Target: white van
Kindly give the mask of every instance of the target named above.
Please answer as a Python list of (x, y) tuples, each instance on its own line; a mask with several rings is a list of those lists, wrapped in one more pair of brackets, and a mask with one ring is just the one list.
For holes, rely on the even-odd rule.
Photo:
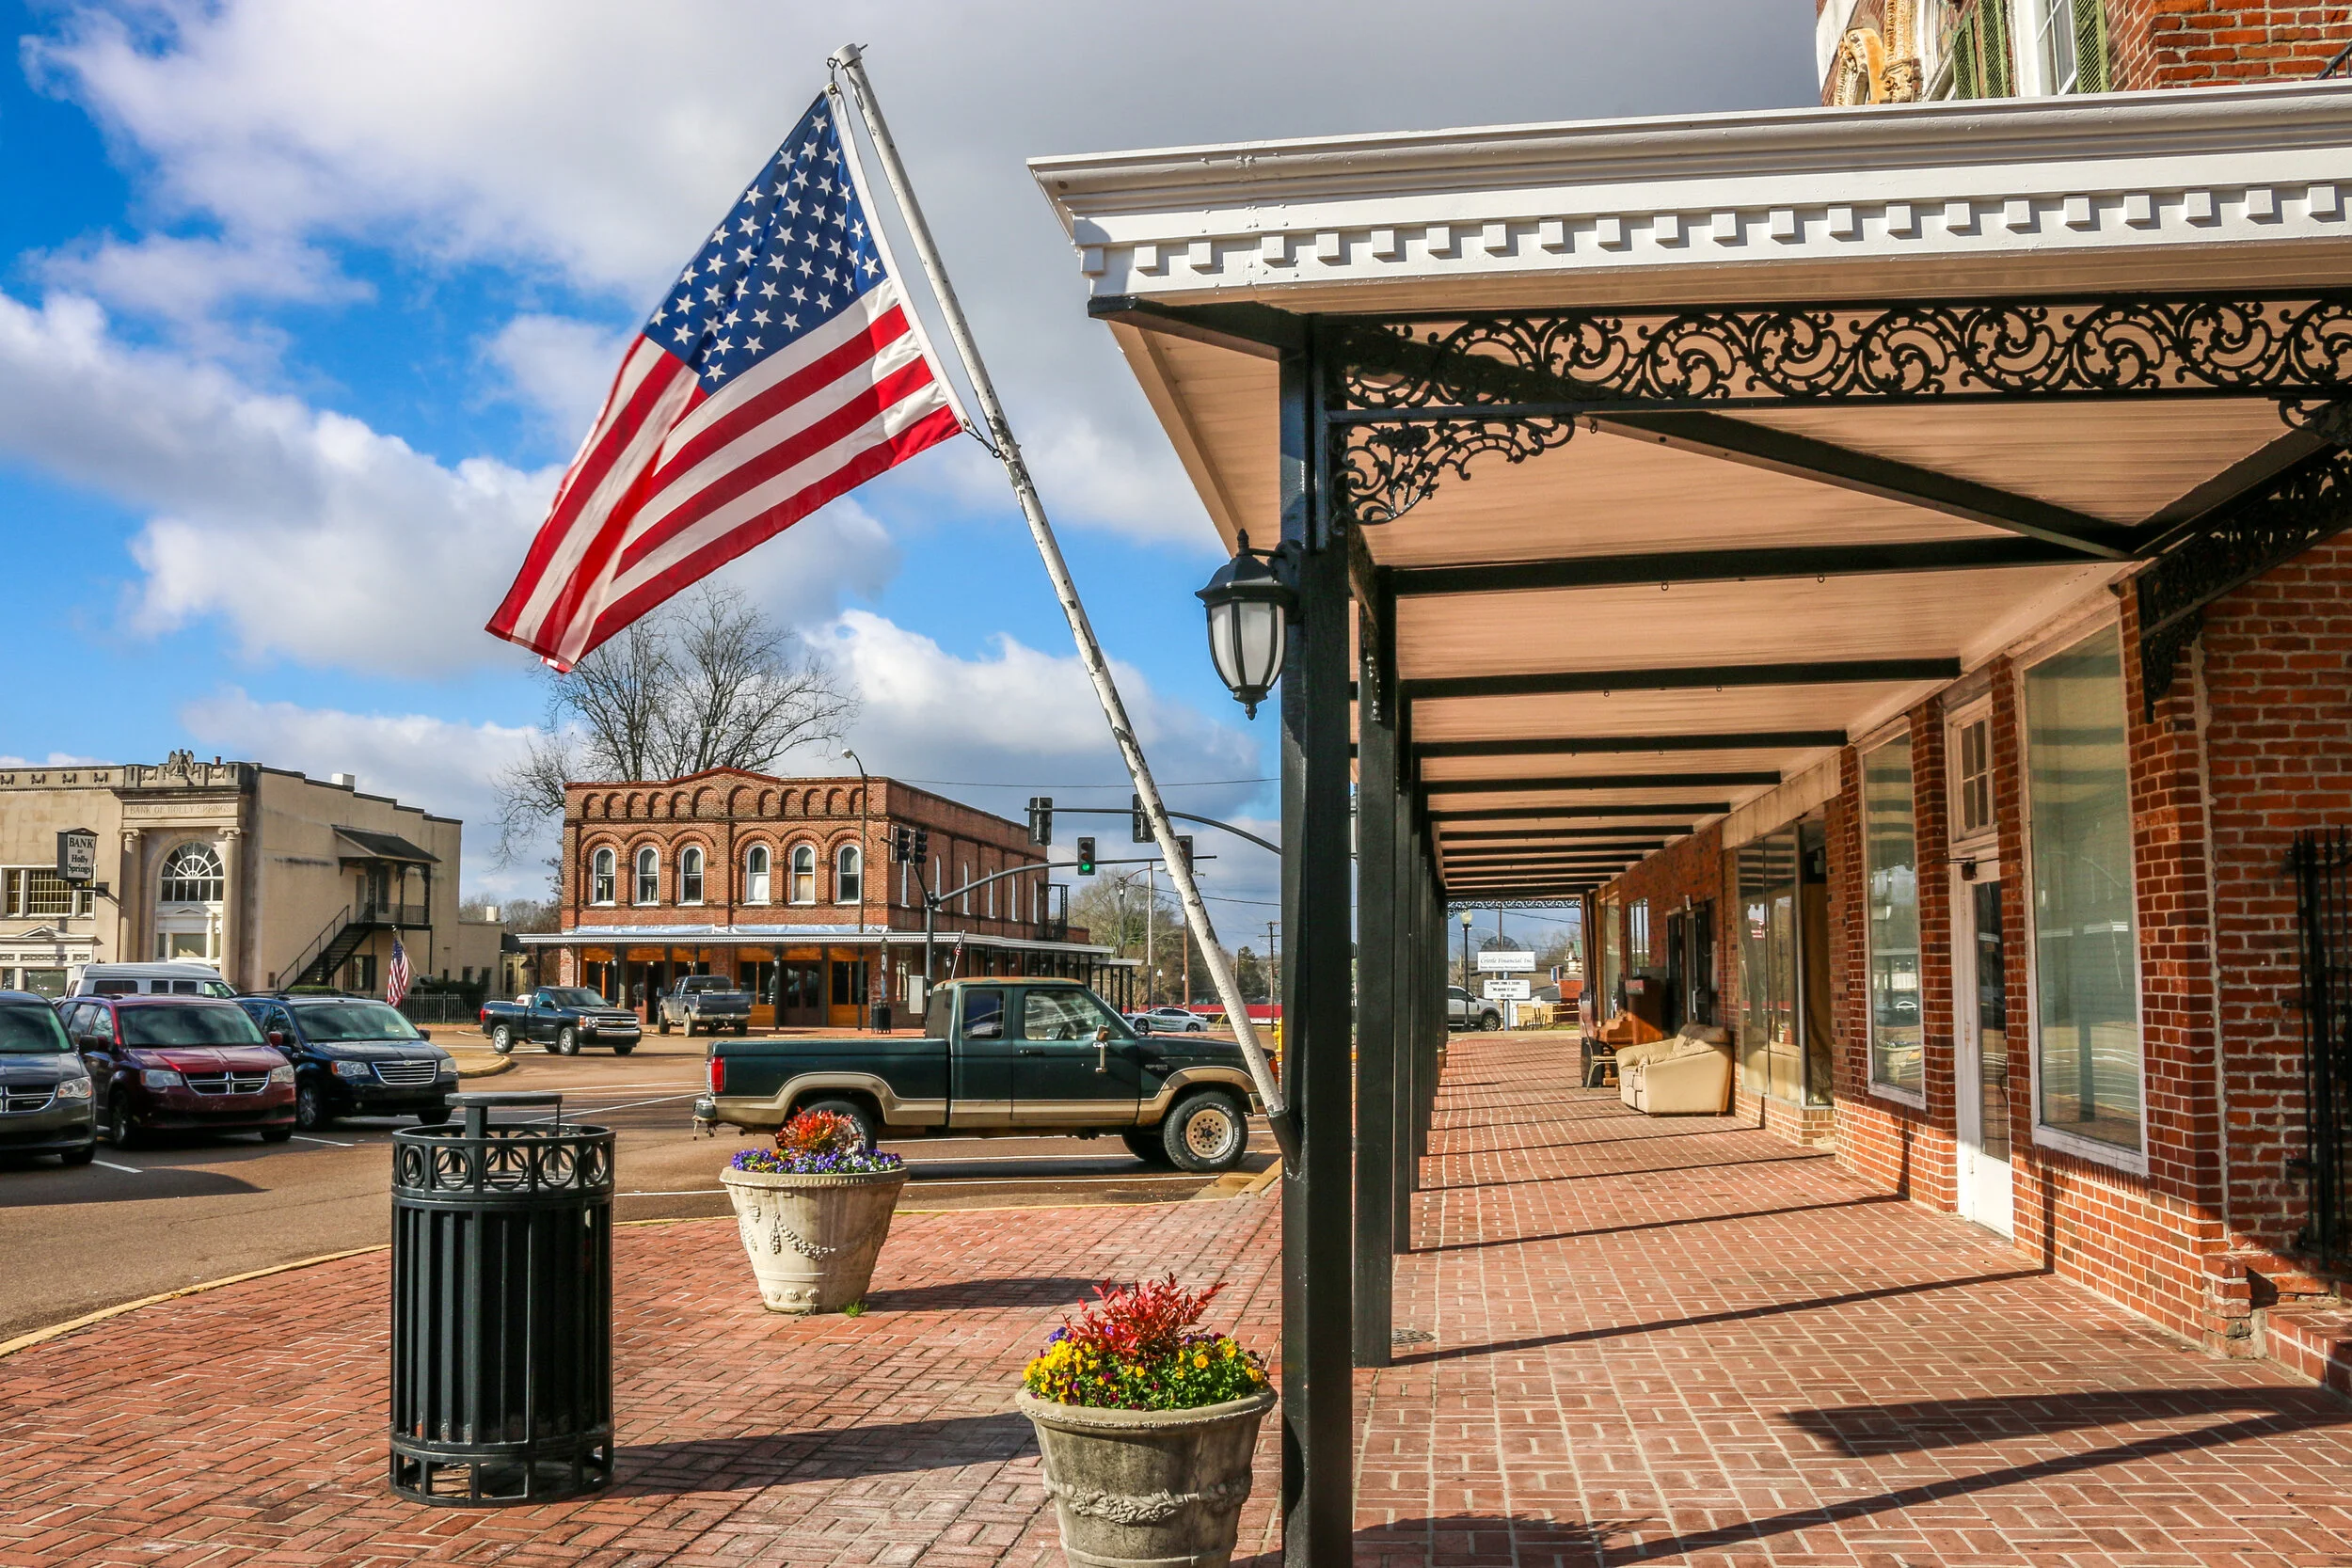
[(238, 992), (225, 982), (217, 970), (204, 963), (183, 962), (91, 963), (83, 967), (73, 995), (173, 994), (232, 997)]

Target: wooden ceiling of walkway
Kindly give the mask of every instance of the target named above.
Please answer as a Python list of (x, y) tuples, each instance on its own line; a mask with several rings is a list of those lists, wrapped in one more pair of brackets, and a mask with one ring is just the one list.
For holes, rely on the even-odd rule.
[[(1409, 718), (1410, 773), (1431, 810), (1450, 895), (1558, 894), (1581, 890), (1807, 770), (2077, 605), (2097, 605), (2153, 539), (2321, 449), (2267, 395), (2173, 401), (1946, 401), (1724, 406), (1585, 419), (1568, 441), (1518, 462), (1486, 454), (1362, 540), (1396, 594), (1396, 657)], [(1036, 172), (1082, 247), (1104, 314), (1229, 548), (1240, 528), (1263, 546), (1279, 515), (1277, 366), (1272, 357), (1120, 310), (1121, 299), (1174, 309), (1237, 303), (1414, 321), (1417, 335), (1444, 335), (1450, 311), (1661, 310), (1721, 300), (1758, 305), (2158, 293), (2352, 285), (2352, 245), (2319, 243), (2352, 191), (2312, 185), (2289, 212), (2270, 194), (2134, 198), (2088, 180), (2159, 184), (2251, 173), (2346, 141), (2345, 100), (2182, 93), (2065, 112), (2043, 107), (1876, 117), (1798, 115), (1624, 127), (1550, 127), (1040, 161)], [(1839, 156), (1887, 193), (1933, 188), (1947, 231), (1915, 254), (1897, 239), (1898, 202), (1874, 244), (1840, 249)], [(1462, 212), (1529, 210), (1546, 212), (1697, 210), (1699, 215), (1461, 223)], [(1212, 241), (1219, 224), (1296, 235)], [(2156, 247), (2137, 201), (2169, 229)]]

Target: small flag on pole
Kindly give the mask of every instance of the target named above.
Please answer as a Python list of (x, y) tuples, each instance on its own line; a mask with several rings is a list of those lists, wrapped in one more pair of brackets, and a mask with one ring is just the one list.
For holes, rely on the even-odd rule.
[(535, 651), (560, 672), (659, 604), (841, 495), (961, 431), (964, 421), (897, 277), (857, 168), (855, 146), (822, 93), (669, 290), (627, 354), (604, 407), (564, 479), (518, 576), (486, 629)]
[(408, 958), (399, 937), (395, 933), (389, 963), (388, 967), (386, 999), (388, 1005), (397, 1006), (408, 991), (411, 980), (411, 972)]

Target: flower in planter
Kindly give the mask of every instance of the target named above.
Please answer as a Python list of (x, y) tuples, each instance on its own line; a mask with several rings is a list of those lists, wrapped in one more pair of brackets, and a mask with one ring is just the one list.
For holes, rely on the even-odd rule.
[(810, 1110), (794, 1115), (774, 1135), (772, 1149), (751, 1148), (736, 1152), (731, 1162), (732, 1168), (749, 1172), (801, 1175), (879, 1174), (901, 1169), (905, 1163), (899, 1155), (866, 1149), (863, 1132), (853, 1118), (835, 1112)]
[(1023, 1386), (1036, 1397), (1065, 1404), (1138, 1410), (1187, 1410), (1240, 1399), (1266, 1387), (1267, 1376), (1262, 1359), (1229, 1336), (1195, 1332), (1209, 1302), (1224, 1288), (1221, 1283), (1198, 1291), (1182, 1289), (1171, 1273), (1165, 1279), (1097, 1288), (1097, 1300), (1054, 1332), (1043, 1352), (1026, 1366)]

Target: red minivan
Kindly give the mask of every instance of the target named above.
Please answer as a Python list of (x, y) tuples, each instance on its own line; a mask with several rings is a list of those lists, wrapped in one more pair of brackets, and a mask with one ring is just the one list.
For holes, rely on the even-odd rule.
[(282, 1142), (294, 1132), (295, 1074), (286, 1056), (266, 1043), (246, 1010), (226, 999), (151, 994), (66, 998), (57, 1006), (68, 1036), (85, 1061), (96, 1089), (98, 1122), (117, 1148), (132, 1147), (146, 1133), (164, 1132), (257, 1132), (265, 1142)]

